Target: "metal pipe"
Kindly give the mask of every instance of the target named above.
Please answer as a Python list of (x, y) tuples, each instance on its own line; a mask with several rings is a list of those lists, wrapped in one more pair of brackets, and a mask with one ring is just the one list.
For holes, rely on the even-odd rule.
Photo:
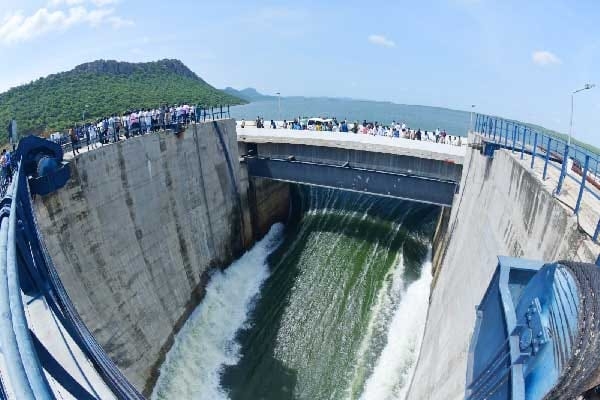
[[(473, 126), (473, 111), (471, 108), (470, 117), (469, 131), (472, 132), (473, 132), (474, 127)], [(472, 108), (475, 106), (471, 106)]]
[[(502, 120), (500, 120), (500, 133), (501, 135), (502, 131), (504, 121)], [(495, 130), (494, 135), (493, 139), (495, 143), (496, 140), (496, 131)]]
[(496, 137), (496, 128), (498, 124), (498, 118), (494, 118), (494, 140)]
[(574, 103), (574, 94), (575, 94), (582, 91), (591, 89), (595, 87), (595, 84), (586, 83), (583, 88), (576, 90), (571, 93), (571, 106), (570, 119), (569, 132), (568, 139), (568, 143), (569, 147), (571, 145), (571, 141), (573, 126)]
[(557, 186), (556, 191), (556, 195), (559, 195), (561, 191), (565, 176), (568, 172), (567, 171), (568, 158), (569, 150), (569, 145), (565, 145), (565, 149), (563, 159), (561, 170), (561, 172)]
[(7, 375), (5, 377), (9, 380), (11, 390), (17, 399), (23, 399), (27, 400), (35, 398), (27, 377), (22, 361), (12, 324), (12, 316), (10, 307), (7, 268), (7, 257), (6, 253), (8, 234), (8, 217), (2, 217), (0, 224), (0, 257), (0, 322), (2, 326), (0, 330), (0, 347), (6, 362)]
[(532, 168), (533, 170), (535, 158), (536, 157), (537, 145), (538, 133), (536, 130), (534, 137), (534, 141), (532, 153), (531, 165), (530, 168)]
[(546, 153), (544, 166), (542, 179), (545, 180), (546, 180), (547, 173), (547, 169), (550, 155), (551, 151), (550, 149), (552, 138), (550, 137), (548, 137), (548, 144), (546, 149)]
[(571, 143), (571, 140), (573, 123), (574, 103), (574, 96), (575, 92), (574, 91), (571, 95), (571, 102), (570, 117), (570, 121), (568, 139), (568, 144), (570, 147)]
[(525, 138), (527, 131), (527, 127), (525, 127), (523, 131), (523, 137), (521, 143), (521, 152), (520, 159), (523, 160), (524, 156), (525, 142)]
[(582, 175), (582, 180), (574, 212), (575, 215), (577, 215), (579, 211), (586, 182), (587, 175), (589, 164), (590, 156), (586, 154), (584, 167)]
[(50, 400), (54, 397), (51, 396), (49, 387), (30, 336), (30, 332), (25, 314), (19, 277), (16, 249), (16, 236), (18, 191), (21, 177), (20, 167), (14, 179), (13, 196), (10, 213), (8, 220), (7, 259), (7, 273), (9, 292), (9, 302), (11, 310), (13, 327), (15, 336), (19, 349), (24, 370), (25, 370), (31, 389), (36, 400)]

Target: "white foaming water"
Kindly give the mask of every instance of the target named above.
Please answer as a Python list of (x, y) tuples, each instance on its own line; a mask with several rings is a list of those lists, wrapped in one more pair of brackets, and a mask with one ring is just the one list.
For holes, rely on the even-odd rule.
[(431, 269), (431, 249), (429, 249), (427, 257), (422, 269), (420, 278), (414, 282), (406, 289), (390, 323), (387, 335), (387, 343), (377, 361), (373, 372), (366, 383), (361, 399), (368, 400), (405, 399), (419, 354), (425, 326), (430, 288), (432, 280)]
[[(373, 351), (378, 351), (372, 347), (376, 340), (383, 335), (390, 321), (393, 312), (401, 298), (404, 287), (404, 283), (403, 274), (405, 269), (403, 253), (399, 253), (396, 261), (387, 273), (384, 279), (384, 283), (378, 293), (377, 298), (371, 310), (371, 315), (357, 354), (357, 361), (354, 369), (352, 378), (345, 397), (349, 399), (356, 398), (357, 394), (365, 382), (366, 374), (373, 368), (374, 358)], [(394, 230), (396, 234), (401, 227), (401, 224), (397, 224)]]
[(152, 394), (152, 400), (167, 399), (227, 399), (227, 395), (220, 386), (220, 374), (225, 366), (235, 364), (240, 360), (239, 345), (235, 340), (236, 333), (244, 326), (262, 284), (269, 275), (269, 269), (266, 261), (269, 254), (280, 244), (283, 233), (283, 224), (275, 224), (261, 241), (225, 270), (216, 272), (211, 278), (206, 289), (206, 295), (200, 305), (196, 308), (179, 333), (161, 368), (159, 378)]

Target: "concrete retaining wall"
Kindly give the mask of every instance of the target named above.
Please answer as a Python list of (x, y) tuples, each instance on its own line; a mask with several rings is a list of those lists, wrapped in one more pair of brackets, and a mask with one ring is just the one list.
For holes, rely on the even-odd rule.
[(440, 254), (435, 254), (440, 260), (431, 297), (422, 349), (409, 393), (408, 399), (460, 399), (464, 397), (468, 348), (475, 322), (475, 306), (480, 302), (497, 264), (497, 256), (502, 255), (521, 257), (550, 261), (564, 259), (594, 262), (599, 250), (579, 229), (573, 213), (554, 199), (537, 178), (521, 165), (506, 151), (497, 151), (493, 160), (484, 157), (476, 150), (471, 150), (466, 154), (460, 193), (455, 198), (446, 235), (436, 249)]
[(275, 222), (281, 222), (287, 220), (290, 210), (290, 184), (288, 183), (258, 178), (251, 178), (248, 191), (249, 202), (252, 218), (252, 228), (256, 240), (264, 236)]
[[(135, 138), (80, 155), (71, 165), (72, 177), (66, 187), (51, 195), (35, 200), (36, 211), (46, 243), (63, 282), (87, 326), (134, 385), (146, 394), (150, 393), (159, 367), (172, 343), (175, 334), (201, 299), (210, 267), (225, 267), (261, 234), (252, 230), (254, 218), (248, 203), (248, 193), (262, 200), (274, 189), (266, 182), (250, 192), (247, 178), (240, 168), (235, 123), (230, 120), (190, 126), (180, 137), (169, 134), (156, 134)], [(283, 195), (254, 208), (259, 215), (261, 230), (279, 217), (267, 218), (268, 209), (286, 208), (290, 200)], [(285, 188), (277, 186), (277, 190), (285, 192)]]

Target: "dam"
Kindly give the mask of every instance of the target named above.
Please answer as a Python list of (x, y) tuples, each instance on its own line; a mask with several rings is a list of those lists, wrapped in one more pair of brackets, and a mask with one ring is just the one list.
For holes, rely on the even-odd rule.
[[(3, 323), (13, 328), (2, 335), (0, 363), (1, 395), (7, 398), (272, 398), (457, 399), (466, 397), (471, 341), (477, 318), (475, 307), (481, 302), (498, 265), (498, 256), (594, 263), (600, 253), (593, 230), (594, 208), (588, 192), (578, 197), (578, 189), (548, 147), (540, 150), (532, 135), (504, 135), (482, 115), (464, 147), (386, 138), (357, 138), (299, 132), (239, 129), (231, 119), (191, 125), (180, 135), (164, 132), (134, 138), (83, 154), (63, 165), (55, 177), (43, 175), (24, 161), (36, 159), (36, 144), (23, 151), (19, 174), (8, 191), (0, 240), (23, 230), (0, 262), (6, 273), (8, 309), (3, 311)], [(556, 163), (545, 181), (534, 167)], [(549, 190), (553, 177), (563, 181), (562, 195)], [(43, 150), (44, 154), (62, 161), (61, 149)], [(581, 224), (568, 205), (572, 199), (575, 210), (581, 208)], [(68, 168), (70, 177), (58, 185), (61, 172)]]

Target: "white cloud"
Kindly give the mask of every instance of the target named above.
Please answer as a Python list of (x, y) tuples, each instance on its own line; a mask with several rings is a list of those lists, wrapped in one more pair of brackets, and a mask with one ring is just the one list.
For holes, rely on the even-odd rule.
[(369, 42), (373, 44), (385, 47), (389, 47), (390, 48), (395, 47), (395, 42), (389, 39), (382, 35), (379, 35), (373, 34), (368, 37)]
[(107, 19), (107, 20), (111, 25), (114, 29), (119, 29), (123, 27), (132, 26), (135, 24), (132, 20), (125, 19), (119, 16), (112, 16)]
[[(91, 0), (91, 1), (95, 6), (100, 7), (117, 4), (120, 1), (118, 0)], [(79, 1), (77, 0), (69, 0), (72, 1)]]
[[(122, 18), (116, 15), (114, 9), (99, 8), (89, 10), (82, 6), (78, 6), (63, 10), (56, 10), (52, 11), (45, 8), (41, 8), (31, 15), (26, 16), (21, 12), (17, 12), (5, 18), (0, 25), (0, 44), (13, 44), (27, 41), (50, 32), (66, 30), (73, 26), (85, 24), (95, 27), (105, 22), (115, 29), (133, 24), (133, 22)], [(75, 0), (63, 0), (66, 1), (77, 1)]]
[(86, 0), (50, 0), (48, 4), (49, 7), (57, 7), (63, 5), (71, 6), (83, 4)]
[[(89, 1), (87, 0), (49, 0), (48, 5), (50, 7), (58, 7), (63, 5), (70, 6), (81, 5)], [(89, 0), (90, 3), (97, 7), (102, 7), (116, 4), (121, 0)]]
[(553, 53), (549, 51), (543, 50), (538, 50), (533, 52), (531, 57), (533, 62), (538, 65), (543, 66), (554, 64), (561, 64), (562, 62), (560, 58)]

